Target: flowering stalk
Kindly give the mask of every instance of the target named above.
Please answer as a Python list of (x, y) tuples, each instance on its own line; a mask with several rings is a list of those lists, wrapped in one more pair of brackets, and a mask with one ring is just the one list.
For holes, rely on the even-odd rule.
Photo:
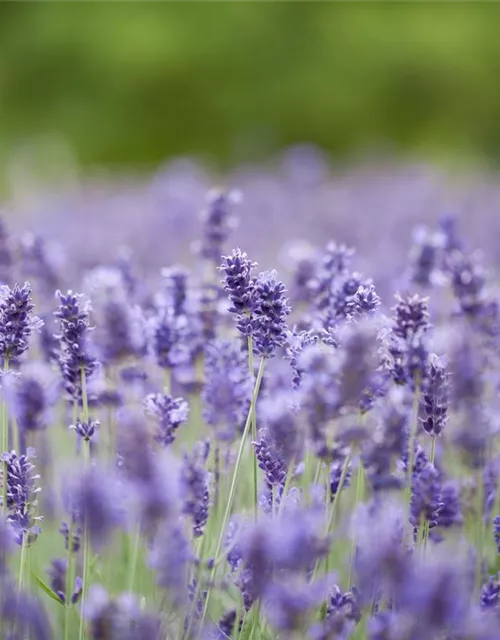
[(412, 415), (410, 425), (408, 456), (407, 473), (406, 472), (407, 480), (407, 499), (406, 501), (409, 509), (410, 507), (412, 488), (412, 477), (415, 458), (415, 447), (418, 424), (418, 419), (420, 396), (420, 380), (417, 379), (416, 386), (414, 393), (412, 409)]
[[(247, 418), (241, 440), (235, 464), (225, 511), (221, 525), (216, 548), (214, 554), (214, 558), (218, 558), (223, 543), (225, 530), (230, 516), (233, 501), (235, 496), (238, 474), (241, 463), (246, 442), (249, 433), (252, 420), (252, 410), (250, 409)], [(211, 594), (218, 566), (214, 565), (210, 577), (202, 615), (200, 625), (202, 627), (207, 613)], [(263, 376), (266, 358), (262, 358), (260, 364), (252, 397), (252, 401), (255, 403), (259, 392)]]
[[(355, 501), (353, 509), (354, 514), (359, 504), (363, 501), (364, 491), (364, 470), (363, 463), (359, 455), (359, 462), (356, 477), (356, 486)], [(355, 557), (357, 544), (357, 536), (356, 529), (354, 526), (352, 533), (352, 538), (350, 558), (350, 562), (348, 584), (348, 591), (351, 591), (354, 568)], [(337, 495), (340, 493), (337, 490)]]
[(484, 549), (485, 527), (484, 504), (485, 487), (484, 486), (484, 476), (482, 470), (479, 470), (477, 474), (477, 529), (476, 533), (477, 537), (477, 556), (476, 579), (476, 585), (479, 590), (481, 588), (483, 573), (483, 561)]
[[(89, 536), (87, 524), (88, 523), (84, 522), (83, 541), (83, 570), (81, 602), (80, 624), (79, 631), (79, 640), (83, 640), (84, 636), (84, 620), (83, 609), (85, 605), (86, 598), (88, 591), (89, 557), (90, 553), (89, 548)], [(88, 401), (86, 387), (86, 376), (85, 367), (81, 366), (81, 373), (82, 401), (82, 408), (83, 420), (88, 424), (89, 420)], [(85, 469), (90, 465), (90, 439), (84, 439), (82, 444), (83, 448), (84, 466)]]
[[(253, 463), (253, 496), (254, 518), (257, 522), (258, 514), (258, 470), (257, 455), (252, 455)], [(251, 437), (254, 443), (257, 439), (257, 431), (256, 410), (254, 397), (252, 395), (250, 410), (252, 416)], [(249, 370), (253, 382), (254, 374), (253, 349), (253, 338), (250, 334), (248, 337), (248, 352)]]
[[(425, 552), (429, 538), (430, 526), (429, 520), (426, 518), (420, 526), (420, 529), (422, 533), (421, 537), (420, 542), (422, 549), (423, 555)], [(431, 437), (431, 445), (429, 461), (433, 466), (435, 459), (435, 455), (436, 437)]]
[[(8, 452), (8, 420), (7, 407), (5, 398), (2, 398), (1, 405), (1, 454)], [(4, 458), (3, 465), (3, 472), (2, 495), (3, 500), (2, 503), (4, 512), (7, 512), (7, 462)], [(8, 371), (9, 364), (8, 357), (6, 357), (4, 363), (3, 374), (6, 375)]]
[(68, 532), (67, 555), (66, 587), (65, 597), (66, 595), (64, 618), (64, 640), (69, 640), (69, 628), (70, 626), (69, 621), (71, 608), (70, 607), (71, 602), (69, 595), (71, 592), (73, 576), (73, 520), (71, 518)]
[[(351, 459), (351, 451), (349, 448), (342, 469), (337, 490), (334, 497), (332, 506), (328, 518), (325, 532), (327, 537), (328, 536), (334, 520), (338, 505), (341, 493), (344, 487), (349, 470)], [(319, 559), (316, 563), (311, 582), (313, 582), (318, 572), (320, 564)], [(328, 554), (326, 560), (326, 573), (328, 573)], [(328, 479), (328, 486), (331, 486), (329, 477)]]

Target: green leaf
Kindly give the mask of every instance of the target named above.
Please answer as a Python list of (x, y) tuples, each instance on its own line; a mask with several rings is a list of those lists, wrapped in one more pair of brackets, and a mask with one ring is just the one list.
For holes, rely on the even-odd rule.
[(252, 632), (253, 625), (252, 616), (247, 615), (244, 619), (242, 627), (237, 640), (250, 640)]
[(64, 604), (53, 590), (40, 578), (36, 574), (32, 573), (32, 575), (40, 588), (51, 598), (57, 602), (64, 607)]

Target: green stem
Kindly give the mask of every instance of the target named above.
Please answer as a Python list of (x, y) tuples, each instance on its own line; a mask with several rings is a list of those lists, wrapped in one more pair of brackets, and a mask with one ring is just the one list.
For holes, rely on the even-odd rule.
[[(429, 537), (430, 529), (430, 524), (428, 519), (426, 518), (420, 525), (418, 533), (417, 544), (421, 545), (422, 553), (425, 557), (425, 553)], [(429, 460), (431, 464), (434, 464), (435, 457), (436, 437), (432, 437), (431, 441), (431, 445), (430, 454)]]
[(134, 589), (138, 560), (140, 543), (141, 537), (141, 529), (140, 522), (138, 522), (135, 529), (133, 536), (133, 541), (131, 562), (128, 585), (128, 590), (132, 593)]
[(295, 465), (295, 458), (292, 459), (288, 468), (282, 495), (280, 503), (278, 509), (278, 517), (280, 516), (284, 508), (285, 500), (287, 494), (290, 486), (294, 471)]
[[(254, 452), (252, 456), (253, 464), (253, 498), (254, 520), (257, 521), (258, 517), (258, 466), (256, 454)], [(257, 431), (256, 412), (255, 401), (252, 395), (251, 405), (250, 409), (252, 418), (251, 434), (251, 438), (254, 443), (257, 439)], [(248, 337), (248, 358), (249, 370), (252, 380), (254, 380), (254, 369), (253, 346), (253, 338), (250, 334)]]
[[(82, 583), (81, 606), (80, 617), (79, 636), (79, 640), (83, 640), (85, 636), (84, 631), (84, 619), (83, 610), (88, 590), (89, 562), (90, 551), (89, 546), (89, 537), (87, 523), (85, 517), (83, 536), (83, 572)], [(90, 442), (83, 440), (84, 465), (86, 469), (90, 465)], [(84, 415), (85, 415), (86, 393), (84, 396)]]
[[(362, 461), (360, 456), (356, 477), (356, 483), (355, 504), (352, 513), (355, 515), (357, 507), (363, 500), (364, 488), (364, 469)], [(354, 566), (357, 543), (357, 533), (356, 528), (354, 525), (352, 535), (352, 540), (350, 558), (348, 585), (348, 590), (351, 590), (354, 570)]]
[(484, 479), (482, 470), (479, 470), (477, 474), (477, 533), (476, 531), (477, 539), (477, 560), (476, 587), (480, 590), (482, 582), (482, 569), (484, 550), (485, 527), (484, 508)]
[(82, 404), (83, 418), (84, 422), (88, 422), (89, 418), (88, 401), (86, 385), (86, 377), (85, 368), (81, 366), (81, 377), (82, 399)]
[[(339, 484), (333, 500), (332, 508), (331, 508), (327, 522), (325, 534), (326, 533), (327, 537), (332, 527), (332, 526), (339, 502), (341, 493), (345, 483), (351, 459), (351, 450), (349, 450), (346, 456), (339, 481)], [(314, 580), (320, 565), (319, 561), (317, 561), (312, 580)], [(327, 555), (326, 562), (326, 574), (329, 570), (328, 563), (329, 559)]]
[[(250, 410), (246, 422), (240, 444), (234, 469), (225, 511), (219, 533), (216, 549), (213, 555), (216, 559), (218, 557), (222, 547), (224, 535), (231, 511), (233, 501), (235, 496), (238, 474), (241, 464), (243, 453), (248, 436), (252, 419), (252, 411)], [(203, 628), (203, 624), (208, 610), (212, 589), (216, 575), (217, 568), (215, 565), (212, 570), (207, 591), (203, 612), (200, 623), (200, 628)], [(252, 398), (254, 403), (259, 393), (263, 375), (265, 363), (265, 359), (263, 357), (260, 364)]]
[(26, 567), (27, 545), (27, 538), (29, 534), (27, 532), (23, 532), (22, 536), (23, 534), (21, 545), (21, 550), (19, 570), (18, 583), (18, 598), (22, 589), (24, 576)]
[(431, 441), (430, 458), (430, 463), (434, 465), (435, 458), (436, 438), (437, 437), (432, 437)]
[(69, 527), (68, 538), (67, 563), (65, 598), (64, 625), (64, 640), (69, 640), (69, 626), (71, 595), (73, 580), (73, 523), (72, 520)]
[[(8, 419), (7, 406), (4, 398), (2, 396), (1, 407), (1, 448), (0, 455), (7, 453), (9, 449), (8, 442)], [(7, 512), (7, 462), (4, 460), (3, 465), (2, 502), (4, 512)], [(8, 357), (6, 357), (4, 363), (4, 367), (3, 371), (4, 375), (9, 371), (9, 364)]]
[(182, 640), (189, 640), (193, 622), (195, 621), (194, 610), (198, 601), (199, 595), (201, 588), (201, 574), (203, 570), (205, 560), (204, 556), (206, 548), (207, 535), (206, 531), (202, 537), (200, 547), (197, 554), (198, 560), (199, 561), (198, 566), (195, 572), (196, 587), (194, 597), (188, 612), (188, 619), (189, 621), (182, 636)]
[(169, 394), (171, 393), (172, 383), (172, 372), (170, 368), (166, 368), (164, 372), (164, 393), (168, 395)]

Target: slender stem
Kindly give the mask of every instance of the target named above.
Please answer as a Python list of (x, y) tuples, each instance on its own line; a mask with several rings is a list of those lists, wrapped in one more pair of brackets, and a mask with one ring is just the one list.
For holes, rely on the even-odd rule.
[[(4, 398), (2, 396), (1, 407), (1, 448), (0, 455), (7, 453), (9, 449), (8, 440), (8, 419), (7, 406)], [(2, 500), (2, 503), (4, 512), (7, 512), (7, 463), (4, 459), (3, 464)], [(8, 357), (5, 357), (3, 372), (4, 376), (8, 372), (9, 366)]]
[[(224, 535), (231, 511), (233, 501), (235, 496), (238, 474), (241, 464), (243, 453), (250, 428), (252, 416), (252, 412), (250, 408), (241, 440), (233, 473), (229, 494), (224, 514), (219, 533), (216, 549), (213, 555), (216, 559), (218, 557), (223, 543)], [(207, 591), (203, 612), (200, 624), (201, 629), (207, 613), (214, 581), (216, 574), (217, 568), (215, 565), (212, 570)], [(261, 386), (265, 363), (265, 359), (262, 357), (253, 393), (254, 402), (257, 397)]]
[(18, 582), (18, 598), (20, 594), (22, 589), (26, 565), (27, 546), (27, 542), (28, 532), (23, 531), (22, 535), (20, 560)]
[(182, 635), (182, 640), (189, 639), (193, 623), (196, 617), (194, 614), (201, 588), (200, 580), (204, 565), (204, 556), (206, 548), (207, 535), (206, 531), (202, 537), (200, 547), (197, 554), (198, 560), (198, 565), (195, 572), (195, 591), (192, 603), (191, 602), (186, 620), (188, 621), (184, 628), (184, 631)]
[[(87, 523), (85, 517), (83, 536), (83, 573), (82, 584), (81, 607), (80, 617), (79, 640), (83, 640), (85, 636), (84, 631), (84, 618), (83, 611), (88, 590), (89, 560), (90, 553), (89, 544), (89, 539)], [(83, 441), (84, 463), (86, 469), (90, 463), (90, 442), (85, 440)], [(84, 411), (85, 413), (86, 394), (84, 394)]]
[(83, 418), (84, 422), (88, 422), (89, 418), (88, 401), (86, 385), (86, 375), (85, 368), (81, 366), (81, 378), (82, 398), (82, 402)]
[(295, 465), (295, 458), (292, 459), (288, 468), (282, 495), (280, 503), (278, 509), (278, 516), (280, 516), (284, 508), (285, 500), (288, 490), (290, 486), (294, 471)]
[[(351, 459), (351, 450), (349, 450), (345, 458), (337, 490), (334, 497), (332, 507), (330, 511), (325, 530), (327, 537), (331, 529), (336, 512), (342, 490), (343, 490), (348, 472)], [(318, 574), (321, 562), (317, 560), (311, 581), (312, 582)], [(328, 573), (328, 558), (327, 556), (326, 570)]]
[(12, 435), (14, 450), (20, 455), (27, 450), (28, 445), (25, 441), (24, 443), (23, 451), (21, 445), (21, 440), (18, 423), (17, 424), (17, 420), (14, 416), (12, 419)]
[[(254, 451), (252, 454), (253, 466), (253, 500), (254, 518), (257, 522), (258, 514), (258, 469), (257, 458)], [(252, 395), (250, 411), (252, 416), (251, 438), (254, 443), (257, 439), (257, 429), (256, 414), (255, 401)], [(250, 334), (248, 337), (248, 358), (249, 370), (252, 380), (254, 380), (254, 369), (253, 346), (253, 338)]]
[(484, 546), (485, 530), (484, 503), (484, 478), (482, 470), (479, 470), (477, 474), (477, 533), (477, 562), (476, 585), (479, 590), (482, 583)]
[(313, 480), (313, 485), (317, 485), (319, 481), (323, 464), (321, 458), (318, 462)]
[(68, 538), (67, 561), (66, 581), (65, 598), (64, 627), (64, 640), (69, 640), (69, 622), (70, 614), (71, 594), (73, 579), (73, 524), (72, 520), (69, 527)]
[(137, 569), (138, 560), (140, 543), (141, 537), (141, 529), (140, 522), (138, 522), (134, 531), (133, 537), (133, 541), (131, 563), (129, 576), (128, 587), (129, 592), (133, 592)]
[(433, 464), (434, 464), (435, 458), (436, 438), (437, 437), (432, 437), (431, 441), (430, 458), (430, 463)]
[(407, 490), (406, 488), (407, 497), (406, 501), (409, 509), (412, 490), (412, 479), (415, 454), (415, 446), (418, 427), (418, 419), (420, 396), (420, 382), (417, 378), (413, 400), (412, 415), (410, 425), (407, 472)]
[[(356, 477), (356, 487), (355, 502), (353, 510), (353, 514), (355, 515), (356, 508), (363, 499), (364, 487), (364, 469), (362, 461), (360, 456)], [(357, 544), (357, 534), (356, 527), (353, 526), (349, 573), (348, 584), (348, 590), (351, 590), (354, 570), (355, 557)]]
[(166, 368), (164, 371), (164, 393), (168, 395), (169, 394), (171, 393), (172, 383), (172, 372), (170, 368)]

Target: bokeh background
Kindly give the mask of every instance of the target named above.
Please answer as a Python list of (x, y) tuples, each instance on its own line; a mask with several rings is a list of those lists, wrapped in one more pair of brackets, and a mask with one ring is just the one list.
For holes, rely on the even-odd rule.
[(222, 168), (243, 161), (262, 159), (293, 143), (306, 142), (320, 145), (337, 160), (380, 151), (450, 163), (478, 161), (496, 164), (500, 158), (500, 7), (495, 3), (251, 3), (146, 3), (1, 3), (0, 8), (0, 155), (2, 164), (29, 152), (39, 171), (49, 171), (67, 143), (81, 167), (105, 166), (109, 170), (149, 170), (171, 156), (193, 155)]
[(207, 190), (214, 185), (240, 189), (244, 196), (238, 212), (241, 222), (231, 239), (232, 246), (243, 246), (264, 266), (286, 267), (297, 248), (296, 238), (321, 247), (330, 237), (353, 245), (377, 282), (390, 279), (403, 268), (417, 224), (436, 225), (443, 215), (456, 215), (472, 249), (482, 247), (489, 263), (500, 266), (500, 190), (498, 175), (500, 156), (500, 3), (202, 2), (42, 3), (0, 3), (0, 192), (3, 214), (12, 229), (30, 229), (60, 243), (71, 263), (95, 264), (128, 248), (147, 269), (193, 258), (189, 249), (200, 233), (199, 213)]

